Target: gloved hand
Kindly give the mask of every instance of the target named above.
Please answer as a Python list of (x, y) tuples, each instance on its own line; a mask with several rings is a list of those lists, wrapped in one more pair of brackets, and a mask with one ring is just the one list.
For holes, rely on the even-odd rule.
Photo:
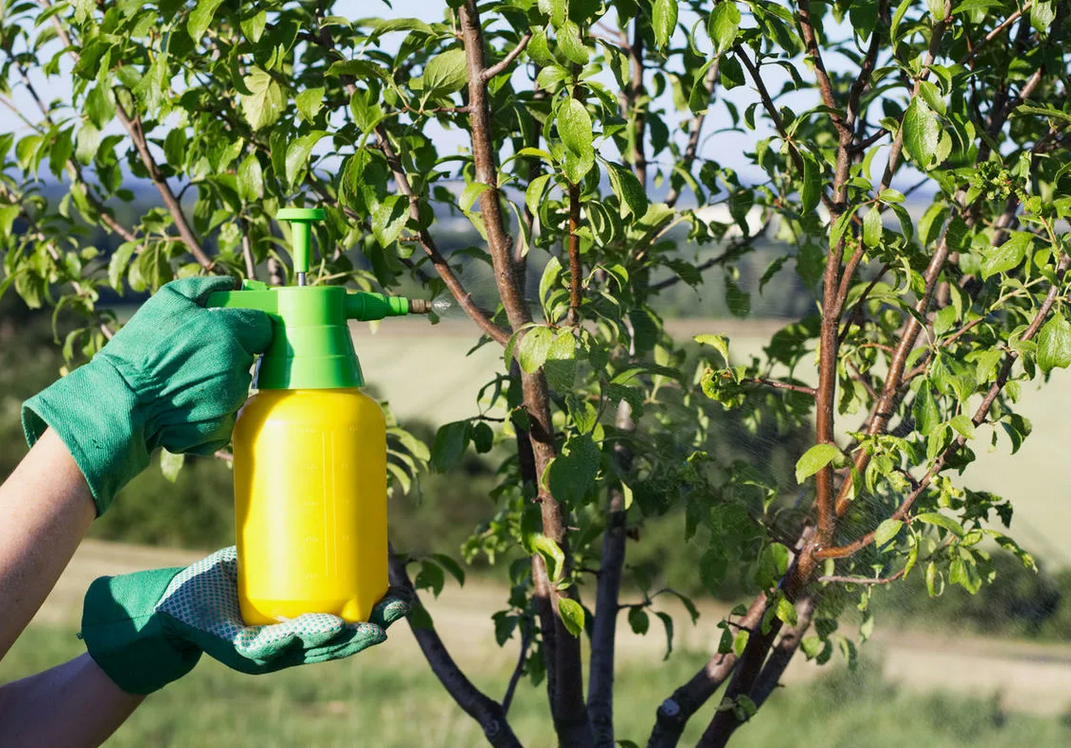
[(386, 640), (385, 628), (410, 612), (410, 601), (391, 590), (373, 609), (370, 622), (353, 624), (330, 614), (306, 614), (280, 624), (246, 627), (242, 621), (237, 596), (236, 550), (233, 546), (217, 552), (187, 568), (165, 569), (97, 579), (91, 585), (85, 597), (81, 633), (91, 657), (120, 688), (129, 693), (148, 694), (185, 675), (195, 666), (203, 651), (233, 669), (252, 674), (272, 672), (296, 665), (345, 658)]
[(235, 279), (223, 276), (187, 278), (164, 285), (92, 360), (29, 400), (23, 406), (22, 419), (26, 437), (31, 446), (49, 426), (61, 437), (87, 480), (99, 515), (107, 509), (117, 491), (147, 466), (151, 452), (161, 446), (174, 453), (210, 454), (229, 443), (236, 413), (247, 397), (254, 354), (262, 353), (271, 341), (271, 320), (261, 311), (242, 309), (206, 309), (202, 306), (211, 292), (235, 289)]

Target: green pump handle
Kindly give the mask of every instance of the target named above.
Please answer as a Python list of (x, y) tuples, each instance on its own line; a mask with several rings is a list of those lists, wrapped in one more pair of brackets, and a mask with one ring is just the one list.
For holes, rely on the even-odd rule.
[(309, 249), (312, 221), (324, 219), (323, 210), (290, 208), (279, 211), (276, 218), (293, 222), (294, 264), (298, 286), (274, 287), (260, 281), (245, 280), (241, 290), (218, 292), (209, 295), (206, 306), (256, 309), (267, 313), (272, 320), (273, 337), (269, 348), (259, 362), (254, 386), (260, 389), (314, 389), (362, 386), (365, 382), (349, 333), (346, 319), (369, 321), (415, 313), (431, 312), (429, 301), (364, 292), (351, 293), (339, 286), (308, 286), (304, 284), (309, 265)]

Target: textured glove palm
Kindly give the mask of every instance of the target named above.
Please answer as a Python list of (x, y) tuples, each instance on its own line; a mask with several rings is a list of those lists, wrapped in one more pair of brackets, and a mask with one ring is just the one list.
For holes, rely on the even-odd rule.
[(159, 446), (175, 453), (209, 454), (228, 444), (237, 411), (247, 397), (254, 354), (263, 352), (271, 340), (271, 323), (263, 312), (244, 309), (206, 309), (202, 306), (211, 292), (234, 289), (234, 280), (226, 276), (182, 279), (163, 286), (89, 363), (77, 369), (25, 403), (22, 419), (28, 442), (32, 445), (49, 426), (61, 437), (85, 476), (100, 516), (107, 508), (118, 490), (148, 465), (150, 453)]
[(157, 570), (95, 580), (86, 594), (82, 622), (82, 636), (93, 659), (118, 686), (129, 693), (149, 694), (190, 671), (204, 652), (233, 669), (252, 674), (272, 672), (295, 665), (344, 658), (386, 640), (385, 628), (410, 612), (407, 599), (390, 593), (374, 607), (370, 622), (353, 624), (329, 614), (306, 614), (278, 624), (248, 627), (242, 621), (236, 591), (236, 551), (230, 546), (189, 567)]

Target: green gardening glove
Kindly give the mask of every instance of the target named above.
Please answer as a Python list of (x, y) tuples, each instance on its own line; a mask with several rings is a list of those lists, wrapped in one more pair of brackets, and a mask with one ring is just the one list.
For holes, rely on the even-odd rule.
[(351, 624), (330, 614), (306, 614), (279, 624), (245, 627), (241, 617), (237, 595), (237, 555), (234, 546), (217, 552), (187, 568), (165, 569), (97, 579), (91, 585), (85, 597), (81, 633), (91, 657), (120, 688), (129, 693), (148, 694), (185, 675), (195, 666), (203, 651), (233, 669), (252, 674), (272, 672), (295, 665), (345, 658), (386, 640), (385, 628), (410, 612), (409, 598), (390, 592), (373, 608), (370, 622)]
[(150, 455), (158, 446), (174, 453), (210, 454), (228, 444), (237, 411), (247, 398), (254, 355), (265, 351), (271, 339), (271, 322), (264, 312), (245, 309), (206, 309), (202, 306), (211, 293), (235, 288), (235, 280), (229, 277), (197, 277), (175, 281), (162, 287), (93, 359), (23, 404), (22, 425), (31, 446), (49, 426), (61, 437), (87, 480), (100, 516), (107, 509), (116, 493), (148, 465)]

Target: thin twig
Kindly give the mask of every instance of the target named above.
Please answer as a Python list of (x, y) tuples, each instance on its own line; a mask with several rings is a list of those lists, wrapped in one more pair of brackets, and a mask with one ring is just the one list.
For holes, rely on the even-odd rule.
[(520, 40), (516, 46), (501, 60), (497, 63), (485, 69), (483, 73), (483, 79), (489, 80), (505, 71), (509, 66), (524, 50), (532, 37), (532, 32), (527, 32)]
[(503, 713), (508, 714), (517, 686), (523, 674), (532, 637), (532, 620), (526, 615), (522, 616), (520, 649), (517, 663), (511, 675), (501, 704)]

